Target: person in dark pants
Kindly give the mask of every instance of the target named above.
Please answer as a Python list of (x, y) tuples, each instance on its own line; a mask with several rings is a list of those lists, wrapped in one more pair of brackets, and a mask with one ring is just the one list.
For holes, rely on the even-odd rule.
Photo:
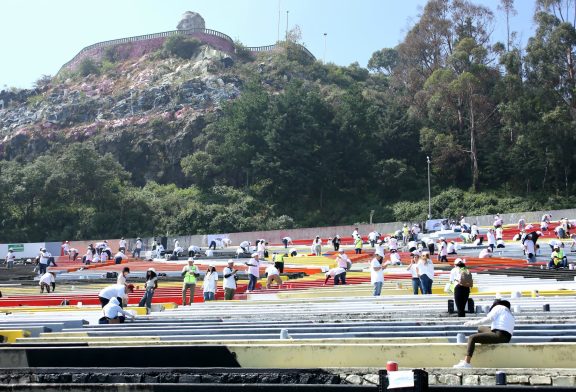
[(339, 251), (340, 245), (340, 236), (338, 235), (336, 235), (332, 240), (333, 247), (335, 252)]
[(216, 249), (217, 244), (216, 241), (213, 240), (210, 242), (209, 249), (217, 250)]
[(490, 327), (486, 326), (479, 326), (478, 333), (468, 336), (467, 352), (465, 358), (458, 363), (454, 368), (472, 368), (470, 363), (475, 350), (475, 343), (486, 344), (490, 344), (507, 343), (511, 340), (515, 325), (515, 320), (510, 310), (510, 305), (509, 301), (497, 299), (491, 307), (489, 312), (486, 317), (476, 321), (467, 321), (463, 326), (475, 326), (490, 322)]
[(470, 287), (465, 287), (460, 284), (462, 270), (466, 268), (464, 259), (458, 258), (454, 262), (455, 267), (451, 270), (450, 275), (451, 288), (453, 289), (454, 297), (454, 301), (457, 309), (458, 317), (465, 317), (465, 314), (467, 302), (470, 295)]
[(334, 278), (334, 285), (346, 285), (346, 281), (345, 279), (346, 275), (346, 271), (344, 268), (340, 267), (336, 267), (336, 268), (331, 269), (327, 272), (326, 273), (326, 278), (324, 284), (325, 286), (330, 278)]

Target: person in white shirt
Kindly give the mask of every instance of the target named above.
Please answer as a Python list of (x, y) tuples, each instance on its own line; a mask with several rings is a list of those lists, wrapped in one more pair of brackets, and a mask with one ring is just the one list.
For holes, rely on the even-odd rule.
[(52, 291), (55, 291), (56, 284), (55, 283), (55, 273), (53, 272), (47, 272), (41, 276), (39, 282), (40, 289), (40, 293), (43, 293), (45, 289), (47, 293), (50, 293), (52, 287)]
[(502, 227), (497, 227), (499, 228), (495, 229), (495, 236), (496, 240), (504, 238), (503, 237), (503, 231)]
[(435, 243), (433, 239), (434, 238), (430, 238), (432, 237), (428, 238), (426, 242), (428, 250), (428, 252), (431, 254), (429, 255), (434, 255), (435, 251)]
[(204, 277), (203, 286), (203, 293), (204, 301), (211, 301), (215, 300), (215, 294), (217, 289), (218, 275), (215, 265), (211, 264), (208, 269)]
[(51, 253), (45, 249), (44, 253), (48, 258), (48, 262), (47, 266), (54, 265), (52, 266), (57, 267), (57, 264), (55, 263), (55, 259)]
[(115, 263), (116, 264), (121, 264), (121, 263), (125, 258), (126, 260), (126, 255), (121, 251), (120, 251), (116, 253), (114, 257)]
[(382, 263), (383, 259), (380, 255), (376, 255), (371, 261), (370, 267), (371, 275), (371, 283), (373, 284), (374, 288), (373, 292), (373, 296), (380, 296), (382, 288), (384, 281), (384, 269), (391, 263), (389, 262)]
[(296, 248), (291, 248), (289, 251), (290, 258), (291, 257), (296, 257), (298, 254), (298, 252)]
[(206, 249), (205, 253), (206, 257), (210, 258), (214, 257), (214, 250), (209, 248), (207, 249)]
[(250, 292), (255, 290), (257, 281), (259, 279), (260, 275), (259, 269), (260, 265), (259, 254), (257, 253), (253, 253), (250, 260), (244, 264), (248, 265), (249, 282), (247, 290)]
[(448, 255), (452, 255), (457, 254), (456, 249), (455, 243), (454, 241), (450, 241), (448, 244), (447, 249), (447, 253)]
[[(63, 251), (63, 255), (71, 255), (69, 254), (70, 246), (69, 241), (65, 241), (65, 243), (61, 245), (62, 251)], [(70, 261), (70, 256), (69, 259)]]
[(522, 216), (519, 220), (517, 226), (518, 230), (520, 231), (524, 231), (526, 227), (526, 221), (524, 217)]
[(489, 247), (488, 247), (481, 250), (478, 257), (481, 258), (489, 258), (493, 257), (492, 249)]
[(223, 273), (223, 277), (224, 299), (227, 300), (233, 300), (237, 286), (236, 282), (237, 278), (237, 273), (238, 271), (234, 269), (234, 260), (229, 258), (227, 267), (224, 268)]
[(190, 257), (194, 257), (201, 252), (201, 248), (195, 245), (190, 245), (187, 250), (188, 250), (188, 256)]
[(439, 248), (438, 261), (441, 262), (448, 262), (447, 256), (448, 252), (447, 250), (448, 246), (448, 245), (444, 237), (440, 237), (439, 240)]
[(127, 241), (126, 241), (123, 236), (119, 241), (119, 250), (123, 252), (125, 252), (127, 248)]
[(346, 285), (345, 275), (346, 271), (344, 268), (340, 267), (336, 267), (329, 270), (325, 275), (326, 276), (325, 280), (324, 285), (326, 285), (329, 279), (332, 278), (334, 279), (334, 285)]
[(266, 244), (263, 240), (259, 242), (257, 246), (257, 252), (259, 255), (260, 259), (264, 259), (265, 258), (266, 248)]
[(419, 252), (416, 251), (411, 253), (411, 260), (410, 264), (407, 269), (411, 274), (413, 291), (413, 295), (418, 295), (419, 290), (423, 294), (421, 282), (418, 273), (417, 264), (420, 256)]
[(321, 238), (318, 236), (316, 236), (311, 246), (311, 253), (314, 253), (316, 257), (317, 256), (321, 256), (322, 252), (321, 253), (322, 242)]
[(351, 268), (352, 264), (351, 260), (345, 252), (345, 250), (341, 249), (343, 250), (340, 250), (337, 256), (337, 262), (338, 266), (343, 268), (347, 270)]
[(488, 246), (492, 248), (493, 251), (496, 245), (495, 232), (493, 229), (489, 229), (487, 233), (487, 238)]
[(524, 252), (527, 258), (527, 262), (530, 263), (536, 262), (536, 259), (535, 244), (533, 240), (532, 234), (528, 234), (523, 242)]
[(250, 253), (250, 249), (251, 243), (248, 241), (244, 241), (240, 243), (239, 246), (243, 251), (243, 253)]
[(352, 238), (355, 239), (358, 235), (359, 237), (359, 233), (358, 228), (357, 229), (356, 227), (352, 233)]
[(398, 245), (398, 241), (397, 238), (393, 237), (390, 237), (388, 243), (388, 247), (390, 251), (397, 250)]
[(117, 284), (120, 285), (126, 285), (128, 276), (129, 276), (130, 272), (130, 271), (129, 267), (124, 267), (122, 273), (119, 274), (117, 280)]
[[(102, 251), (99, 255), (97, 254), (94, 256), (99, 256), (100, 261), (103, 263), (107, 261), (108, 259), (108, 253), (103, 250)], [(95, 258), (94, 262), (98, 262), (97, 258)]]
[(91, 264), (92, 261), (94, 256), (92, 250), (93, 249), (88, 248), (86, 253), (84, 257), (84, 263), (87, 265)]
[(5, 258), (7, 266), (8, 269), (12, 269), (15, 261), (16, 257), (12, 249), (9, 249), (7, 254)]
[[(99, 263), (101, 260), (100, 255), (97, 253), (93, 255), (92, 262), (95, 263)], [(101, 254), (102, 256), (102, 262), (105, 262), (106, 260), (106, 254)]]
[(78, 249), (72, 247), (70, 248), (69, 249), (69, 260), (74, 261), (72, 262), (76, 261), (77, 258), (79, 254)]
[(470, 232), (473, 241), (475, 241), (477, 237), (479, 234), (479, 229), (476, 223), (473, 223), (471, 227), (471, 234)]
[(177, 240), (175, 240), (174, 247), (172, 255), (177, 259), (184, 251), (184, 249), (182, 248)]
[(119, 304), (128, 303), (128, 293), (132, 293), (134, 289), (134, 285), (130, 284), (126, 286), (124, 285), (111, 285), (106, 287), (99, 292), (98, 296), (102, 307), (104, 307), (109, 302), (111, 298), (118, 298)]
[(420, 282), (421, 289), (423, 294), (432, 294), (432, 288), (434, 276), (434, 266), (432, 262), (429, 258), (427, 253), (423, 253), (419, 258), (416, 267)]
[(368, 234), (368, 239), (372, 248), (374, 248), (377, 240), (379, 239), (380, 235), (379, 233), (373, 230), (373, 231)]
[(391, 265), (402, 265), (400, 255), (396, 250), (392, 250), (390, 254), (390, 258), (389, 263)]
[(503, 239), (498, 239), (496, 243), (496, 248), (505, 248), (505, 243)]
[(146, 273), (145, 292), (139, 302), (139, 307), (146, 307), (150, 312), (152, 299), (155, 291), (158, 287), (158, 280), (156, 272), (154, 268), (149, 268)]
[[(124, 311), (120, 305), (120, 303), (117, 298), (111, 298), (109, 302), (103, 307), (103, 321), (101, 318), (100, 324), (117, 323), (124, 323), (125, 319), (128, 318), (133, 320), (134, 316), (128, 311)], [(117, 322), (110, 322), (113, 320), (117, 320)]]
[(266, 288), (269, 289), (271, 288), (273, 282), (275, 282), (278, 286), (279, 289), (282, 285), (282, 281), (280, 277), (280, 273), (278, 269), (273, 265), (269, 265), (266, 269), (265, 272), (267, 275), (267, 279)]
[(132, 253), (133, 253), (133, 258), (140, 258), (140, 254), (143, 246), (143, 243), (140, 237), (138, 237), (136, 241), (134, 249)]
[[(515, 324), (515, 319), (510, 309), (511, 305), (508, 301), (498, 299), (493, 303), (487, 316), (477, 321), (469, 321), (464, 323), (465, 327), (474, 326), (479, 326), (478, 333), (468, 336), (467, 352), (465, 358), (458, 363), (454, 368), (471, 368), (471, 360), (474, 353), (476, 343), (485, 344), (492, 344), (509, 343), (514, 332)], [(490, 327), (480, 325), (488, 322), (491, 323)]]
[(162, 243), (157, 243), (156, 249), (156, 253), (157, 257), (158, 258), (162, 257), (163, 253), (165, 253), (165, 249)]
[(410, 241), (409, 241), (407, 246), (410, 253), (414, 251), (418, 248), (418, 245), (416, 241), (412, 240)]
[(288, 245), (293, 245), (292, 238), (287, 236), (287, 237), (282, 238), (282, 242), (284, 245), (285, 249), (289, 248), (288, 247)]
[(48, 264), (49, 256), (48, 257), (49, 254), (44, 247), (40, 249), (39, 262), (39, 274), (42, 275), (46, 273)]
[(382, 240), (378, 240), (375, 246), (375, 254), (385, 257), (385, 248), (383, 243)]

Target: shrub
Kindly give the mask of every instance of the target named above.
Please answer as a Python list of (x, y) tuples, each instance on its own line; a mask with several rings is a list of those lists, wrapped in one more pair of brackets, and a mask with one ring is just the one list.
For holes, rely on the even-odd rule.
[(248, 48), (239, 41), (237, 39), (234, 44), (235, 46), (235, 51), (237, 58), (243, 61), (249, 62), (254, 60), (254, 56), (251, 51), (247, 49)]
[(80, 63), (78, 69), (78, 73), (82, 76), (84, 77), (90, 75), (99, 75), (100, 73), (100, 68), (96, 62), (91, 58), (87, 58), (83, 59)]
[(190, 59), (197, 51), (201, 44), (197, 39), (191, 38), (182, 34), (172, 36), (167, 38), (163, 45), (164, 50), (170, 54), (184, 59)]

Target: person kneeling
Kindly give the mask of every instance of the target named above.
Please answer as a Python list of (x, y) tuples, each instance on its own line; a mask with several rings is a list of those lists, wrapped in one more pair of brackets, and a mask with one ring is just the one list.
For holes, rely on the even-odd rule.
[(478, 333), (468, 336), (467, 354), (464, 359), (459, 362), (454, 368), (472, 368), (470, 363), (474, 352), (476, 343), (487, 344), (509, 343), (512, 337), (514, 331), (515, 321), (510, 309), (510, 303), (505, 300), (495, 300), (489, 312), (486, 317), (476, 321), (467, 321), (463, 326), (476, 326), (491, 321), (491, 327), (479, 326)]
[(103, 312), (104, 316), (99, 319), (99, 324), (116, 324), (125, 322), (126, 318), (133, 320), (134, 316), (130, 313), (122, 309), (119, 302), (117, 298), (113, 297), (103, 308)]
[(55, 272), (47, 272), (41, 276), (39, 281), (40, 289), (40, 293), (43, 293), (45, 289), (47, 293), (51, 292), (50, 288), (52, 288), (52, 291), (55, 291), (56, 284), (55, 283)]
[(568, 262), (566, 257), (564, 254), (563, 250), (561, 250), (560, 246), (555, 245), (554, 247), (554, 251), (552, 252), (550, 261), (547, 268), (551, 269), (568, 268)]

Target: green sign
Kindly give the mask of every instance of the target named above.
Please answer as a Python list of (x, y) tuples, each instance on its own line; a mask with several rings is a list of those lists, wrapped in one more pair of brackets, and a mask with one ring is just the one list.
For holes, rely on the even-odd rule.
[(12, 249), (14, 253), (15, 252), (23, 252), (24, 250), (24, 244), (8, 244), (8, 248), (9, 250)]

